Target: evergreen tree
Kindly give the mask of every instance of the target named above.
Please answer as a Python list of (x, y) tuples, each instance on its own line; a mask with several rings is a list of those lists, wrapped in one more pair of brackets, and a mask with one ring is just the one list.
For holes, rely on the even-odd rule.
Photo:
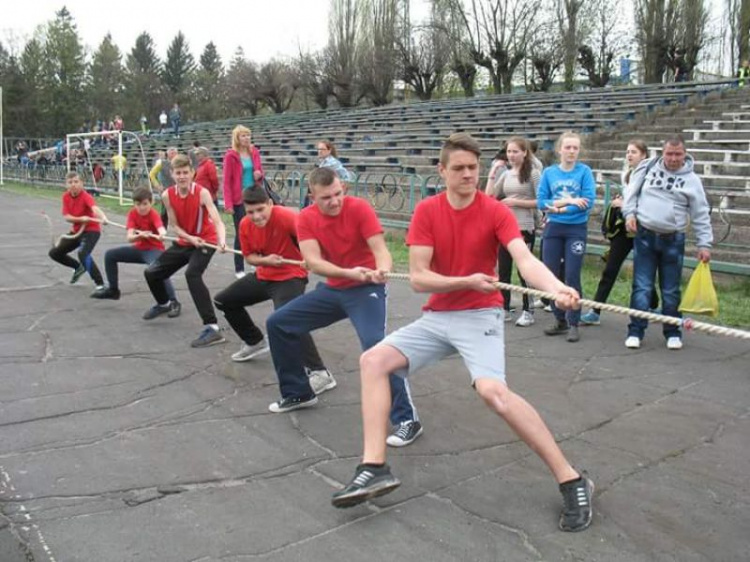
[(197, 120), (214, 120), (225, 116), (226, 102), (225, 104), (226, 94), (224, 68), (214, 42), (210, 42), (206, 46), (200, 58), (200, 65), (196, 73), (193, 93), (190, 97), (191, 101), (191, 107), (187, 112)]
[(195, 67), (195, 62), (183, 33), (179, 32), (174, 38), (167, 51), (167, 55), (162, 74), (163, 81), (174, 97), (179, 98), (181, 94), (189, 90), (192, 84)]
[(240, 46), (235, 53), (226, 76), (227, 106), (227, 111), (230, 116), (255, 115), (259, 112), (261, 100), (259, 72), (255, 64), (245, 59), (243, 50)]
[(46, 134), (61, 135), (77, 130), (86, 118), (86, 101), (84, 97), (84, 90), (86, 77), (86, 65), (84, 48), (79, 36), (73, 17), (64, 6), (56, 15), (55, 19), (47, 25), (42, 67), (43, 73), (44, 89), (41, 93), (41, 102), (46, 113), (45, 126)]
[(128, 55), (126, 61), (125, 79), (126, 89), (126, 101), (125, 120), (135, 123), (142, 115), (146, 115), (150, 123), (156, 123), (161, 110), (168, 109), (168, 100), (160, 77), (161, 63), (156, 53), (153, 40), (147, 32), (143, 32), (136, 40), (134, 47)]
[(26, 135), (32, 135), (43, 136), (50, 133), (43, 112), (42, 97), (41, 93), (45, 87), (44, 80), (43, 62), (44, 58), (43, 48), (39, 40), (31, 39), (25, 46), (20, 58), (20, 68), (22, 76), (22, 86), (24, 93), (21, 103), (17, 108), (19, 117), (18, 128)]
[(23, 114), (26, 102), (26, 93), (23, 75), (18, 58), (12, 55), (0, 44), (0, 83), (3, 89), (4, 133), (8, 136), (23, 136), (26, 132), (23, 126)]
[[(94, 54), (90, 68), (90, 77), (88, 94), (90, 111), (89, 116), (95, 119), (111, 119), (116, 113), (121, 115), (124, 111), (123, 105), (125, 90), (125, 74), (122, 62), (122, 56), (118, 47), (113, 43), (111, 35), (107, 34)], [(128, 125), (131, 129), (137, 127), (133, 121)]]

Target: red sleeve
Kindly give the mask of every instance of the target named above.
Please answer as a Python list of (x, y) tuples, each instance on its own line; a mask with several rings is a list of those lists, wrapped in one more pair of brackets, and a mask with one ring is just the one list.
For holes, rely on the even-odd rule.
[(93, 209), (96, 205), (96, 203), (92, 195), (85, 191), (82, 191), (80, 196), (83, 196), (83, 201), (87, 210), (90, 214), (90, 216), (94, 216)]
[(127, 217), (126, 223), (126, 227), (128, 230), (137, 228), (136, 221), (136, 216), (134, 215), (138, 212), (134, 209), (131, 209), (128, 214)]
[(247, 256), (253, 253), (257, 253), (257, 248), (253, 248), (251, 233), (251, 228), (252, 222), (249, 216), (246, 216), (241, 219), (239, 227), (240, 233), (240, 245), (243, 256)]
[(410, 246), (425, 246), (434, 247), (435, 242), (433, 233), (431, 227), (432, 222), (430, 219), (431, 215), (430, 210), (426, 202), (417, 205), (409, 227), (406, 240), (406, 244)]
[(223, 161), (223, 184), (224, 208), (231, 209), (233, 205), (233, 195), (232, 193), (234, 180), (231, 154), (228, 150), (225, 154)]
[(357, 214), (356, 214), (359, 225), (360, 235), (366, 240), (378, 234), (382, 234), (384, 232), (376, 213), (370, 204), (365, 200), (353, 198), (353, 201), (357, 201)]
[(303, 210), (300, 214), (297, 220), (297, 237), (299, 242), (312, 239), (317, 240), (317, 238), (314, 233), (314, 219), (310, 211)]
[(216, 193), (218, 190), (219, 183), (217, 169), (215, 164), (212, 160), (208, 160), (208, 174), (210, 186), (213, 192)]
[(160, 215), (156, 210), (152, 208), (150, 212), (150, 217), (152, 226), (154, 231), (158, 232), (159, 228), (163, 228), (163, 223)]
[(500, 204), (495, 206), (495, 214), (494, 218), (495, 228), (495, 233), (497, 238), (503, 246), (507, 248), (507, 246), (513, 239), (522, 237), (516, 218), (512, 211), (504, 205)]
[(70, 210), (70, 198), (67, 193), (63, 194), (62, 201), (62, 214), (63, 216), (68, 215), (72, 215), (71, 211)]
[(281, 224), (284, 232), (295, 239), (297, 239), (297, 230), (298, 214), (292, 210), (285, 207), (276, 207), (273, 212), (279, 211), (280, 224)]

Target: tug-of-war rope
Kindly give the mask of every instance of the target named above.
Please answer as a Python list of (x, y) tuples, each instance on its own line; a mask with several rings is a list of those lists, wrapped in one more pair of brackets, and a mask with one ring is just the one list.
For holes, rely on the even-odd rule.
[[(581, 307), (587, 307), (648, 320), (652, 322), (674, 325), (689, 331), (693, 330), (741, 339), (750, 340), (750, 331), (721, 326), (695, 320), (691, 318), (679, 318), (596, 301), (582, 298), (579, 302)], [(556, 301), (556, 294), (526, 287), (517, 286), (497, 281), (493, 285), (499, 290), (505, 290), (539, 298)], [(410, 274), (390, 272), (385, 274), (389, 280), (402, 281), (410, 281)], [(76, 234), (64, 234), (56, 239), (52, 237), (55, 246), (63, 239), (74, 239), (81, 235), (85, 228), (81, 228)], [(305, 261), (282, 259), (281, 263), (287, 265), (294, 265), (305, 267)], [(143, 233), (162, 240), (177, 241), (178, 237), (168, 236), (160, 237), (152, 233)], [(127, 230), (127, 226), (107, 220), (104, 224)], [(219, 246), (203, 242), (203, 247), (221, 251)], [(234, 254), (243, 255), (242, 252), (225, 247), (224, 252)], [(52, 232), (52, 221), (46, 213), (42, 212), (50, 227)]]

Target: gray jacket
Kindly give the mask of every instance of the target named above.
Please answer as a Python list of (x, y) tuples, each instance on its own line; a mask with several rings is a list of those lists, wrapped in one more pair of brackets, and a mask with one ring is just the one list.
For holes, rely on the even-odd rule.
[[(685, 232), (691, 223), (697, 240), (696, 245), (701, 248), (711, 248), (713, 236), (710, 218), (710, 210), (701, 180), (693, 171), (693, 158), (687, 154), (685, 163), (680, 170), (673, 172), (666, 169), (661, 158), (643, 160), (631, 175), (630, 181), (625, 191), (622, 213), (625, 218), (635, 214), (638, 224), (650, 230), (661, 233)], [(644, 175), (651, 162), (655, 162), (649, 169), (644, 181)]]

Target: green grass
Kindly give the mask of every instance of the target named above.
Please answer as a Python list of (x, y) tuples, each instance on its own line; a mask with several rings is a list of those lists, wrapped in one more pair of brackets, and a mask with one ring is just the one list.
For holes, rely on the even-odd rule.
[[(720, 312), (716, 318), (697, 316), (695, 318), (708, 322), (748, 329), (750, 325), (750, 279), (744, 277), (723, 275), (714, 275), (714, 281), (718, 295)], [(582, 273), (582, 281), (584, 296), (590, 298), (594, 297), (604, 263), (598, 256), (587, 256)], [(404, 243), (404, 233), (400, 231), (387, 231), (386, 240), (393, 257), (395, 270), (408, 271), (408, 250)], [(59, 201), (63, 190), (47, 186), (38, 187), (7, 182), (0, 190), (14, 193)], [(607, 302), (628, 307), (632, 278), (630, 262), (626, 262)], [(123, 215), (127, 213), (129, 206), (120, 206), (117, 200), (99, 196), (97, 203), (103, 210)], [(227, 235), (230, 239), (235, 235), (231, 216), (221, 212), (223, 221), (227, 227)], [(691, 271), (687, 269), (683, 285), (684, 290)], [(514, 284), (518, 280), (514, 273)]]

